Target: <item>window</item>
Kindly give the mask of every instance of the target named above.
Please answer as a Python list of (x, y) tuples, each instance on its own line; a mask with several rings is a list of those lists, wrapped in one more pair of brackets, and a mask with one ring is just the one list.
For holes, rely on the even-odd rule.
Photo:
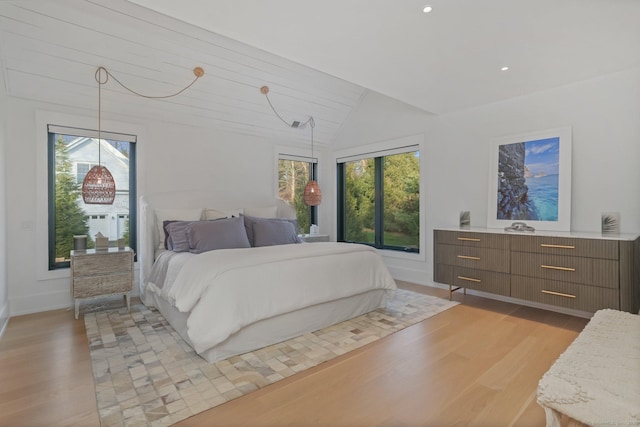
[(76, 163), (76, 182), (81, 186), (84, 181), (84, 179), (86, 175), (92, 167), (96, 166), (96, 164), (88, 163)]
[(419, 252), (420, 221), (419, 188), (420, 177), (419, 152), (413, 147), (409, 148), (374, 154), (369, 157), (353, 156), (347, 159), (338, 159), (337, 166), (338, 198), (338, 241), (364, 243), (378, 248), (414, 252)]
[(129, 218), (136, 218), (136, 197), (135, 136), (108, 132), (102, 132), (102, 140), (100, 148), (100, 163), (106, 166), (113, 176), (116, 183), (116, 196), (113, 205), (99, 205), (85, 204), (82, 199), (81, 190), (84, 178), (91, 167), (98, 164), (98, 140), (96, 131), (49, 125), (48, 130), (48, 194), (49, 270), (69, 267), (69, 256), (73, 246), (73, 235), (87, 235), (87, 247), (94, 248), (94, 237), (99, 232), (108, 237), (111, 246), (117, 246), (118, 239), (125, 238), (125, 244), (135, 250), (136, 244), (136, 223)]
[(317, 224), (317, 207), (310, 207), (304, 204), (303, 197), (305, 187), (308, 181), (312, 179), (316, 179), (316, 163), (300, 157), (280, 155), (278, 161), (278, 185), (279, 189), (278, 196), (280, 199), (288, 202), (295, 208), (296, 212), (298, 227), (298, 232), (302, 234), (309, 233), (310, 224)]

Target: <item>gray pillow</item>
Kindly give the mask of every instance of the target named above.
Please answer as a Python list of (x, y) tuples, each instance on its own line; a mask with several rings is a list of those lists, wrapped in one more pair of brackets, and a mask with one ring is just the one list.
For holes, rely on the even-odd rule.
[(300, 243), (294, 225), (287, 221), (279, 221), (257, 221), (252, 224), (254, 239), (254, 247), (279, 245), (286, 244)]
[(251, 246), (256, 246), (254, 242), (254, 233), (253, 224), (257, 222), (279, 222), (290, 223), (294, 228), (294, 232), (297, 231), (297, 219), (272, 218), (265, 218), (243, 215), (244, 223), (245, 228), (247, 236)]
[(188, 228), (194, 221), (163, 221), (163, 227), (166, 235), (165, 244), (166, 249), (176, 252), (188, 252), (190, 249), (187, 233)]
[(251, 247), (244, 227), (244, 223), (242, 217), (234, 217), (214, 220), (193, 222), (187, 228), (187, 235), (191, 252), (196, 254), (212, 250), (221, 249), (247, 248)]

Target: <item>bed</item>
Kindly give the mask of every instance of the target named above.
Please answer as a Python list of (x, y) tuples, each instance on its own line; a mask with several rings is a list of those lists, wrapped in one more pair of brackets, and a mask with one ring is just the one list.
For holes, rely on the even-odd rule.
[(364, 245), (331, 242), (315, 243), (299, 243), (295, 226), (295, 211), (285, 202), (266, 199), (245, 203), (233, 198), (222, 199), (203, 192), (177, 192), (143, 196), (140, 201), (140, 297), (145, 305), (157, 308), (177, 332), (207, 361), (212, 362), (265, 347), (357, 316), (384, 306), (397, 287), (377, 251)]

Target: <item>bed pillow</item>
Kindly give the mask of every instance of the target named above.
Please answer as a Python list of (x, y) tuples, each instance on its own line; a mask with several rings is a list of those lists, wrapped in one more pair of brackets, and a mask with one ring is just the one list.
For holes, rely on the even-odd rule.
[(187, 233), (188, 227), (195, 221), (181, 221), (169, 220), (164, 222), (164, 229), (166, 233), (166, 249), (176, 252), (188, 252), (190, 249)]
[(250, 216), (262, 218), (277, 218), (278, 205), (272, 205), (274, 206), (245, 208), (244, 210), (244, 214)]
[(201, 219), (202, 212), (202, 208), (197, 208), (193, 209), (155, 209), (157, 233), (158, 238), (160, 241), (159, 248), (164, 248), (166, 242), (162, 241), (164, 234), (164, 221), (168, 221), (172, 220), (179, 221), (196, 221)]
[(292, 224), (295, 230), (297, 230), (297, 220), (293, 219), (271, 218), (262, 218), (244, 215), (244, 224), (247, 236), (251, 246), (255, 246), (254, 239), (253, 222), (267, 222), (271, 221), (280, 222), (286, 222)]
[(203, 215), (203, 220), (213, 220), (225, 218), (237, 217), (243, 214), (243, 210), (242, 208), (226, 210), (221, 210), (210, 208), (205, 208)]
[(249, 248), (250, 244), (244, 226), (243, 217), (234, 217), (208, 221), (200, 221), (191, 223), (187, 228), (187, 235), (189, 243), (190, 251), (195, 254), (213, 250), (220, 249)]
[(265, 221), (253, 222), (254, 247), (268, 246), (288, 244), (300, 243), (294, 226), (291, 222), (279, 220), (274, 221)]

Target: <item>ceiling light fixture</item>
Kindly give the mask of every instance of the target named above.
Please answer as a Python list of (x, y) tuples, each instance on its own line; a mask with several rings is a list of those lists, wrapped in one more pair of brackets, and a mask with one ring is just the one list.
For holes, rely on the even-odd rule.
[(499, 70), (504, 71), (508, 71), (509, 69), (509, 67), (508, 66), (504, 66)]
[(115, 180), (109, 170), (101, 164), (101, 88), (108, 80), (110, 76), (120, 85), (125, 89), (134, 94), (142, 97), (155, 99), (168, 98), (178, 95), (193, 85), (198, 79), (204, 75), (204, 71), (202, 67), (197, 67), (192, 70), (196, 78), (188, 85), (179, 91), (173, 94), (161, 96), (150, 96), (141, 94), (129, 88), (122, 83), (104, 67), (100, 65), (95, 72), (95, 79), (98, 85), (98, 165), (92, 167), (85, 176), (82, 186), (82, 197), (85, 204), (99, 204), (108, 205), (113, 204), (115, 198), (116, 190)]
[[(314, 134), (315, 120), (311, 115), (308, 120), (304, 122), (296, 121), (289, 123), (280, 116), (273, 106), (268, 96), (269, 90), (269, 86), (262, 86), (259, 91), (266, 96), (269, 105), (276, 116), (287, 126), (293, 128), (303, 128), (309, 123), (311, 130), (311, 164), (315, 164), (314, 151)], [(322, 197), (321, 191), (319, 185), (315, 180), (312, 179), (308, 181), (305, 187), (303, 195), (303, 200), (306, 206), (316, 206), (320, 205)]]
[(433, 8), (433, 7), (429, 5), (425, 5), (427, 6), (424, 6), (422, 10), (424, 14), (425, 13), (429, 13), (432, 12)]

